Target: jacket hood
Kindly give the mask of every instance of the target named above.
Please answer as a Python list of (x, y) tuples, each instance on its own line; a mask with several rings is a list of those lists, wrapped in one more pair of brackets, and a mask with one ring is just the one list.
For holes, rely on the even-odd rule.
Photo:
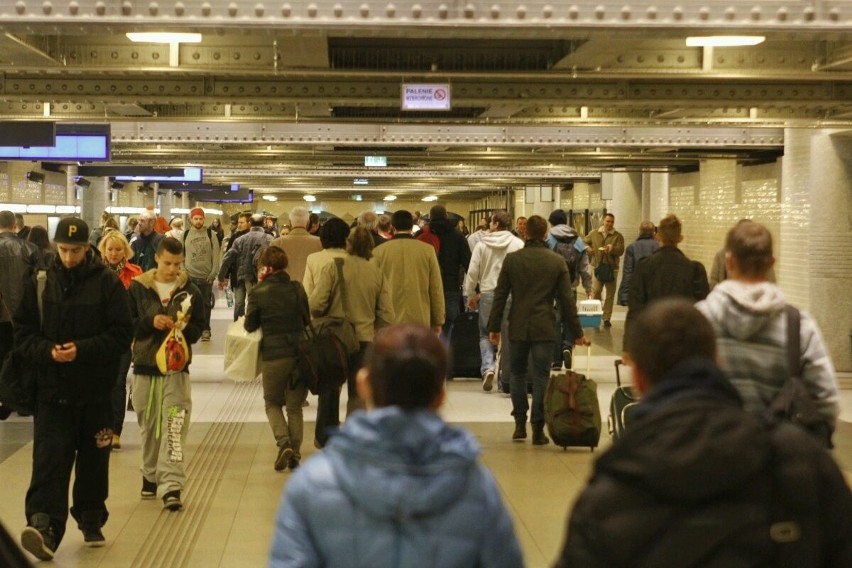
[(451, 220), (445, 219), (437, 219), (430, 221), (426, 227), (433, 233), (439, 236), (445, 234), (455, 231), (455, 224)]
[(487, 233), (482, 236), (479, 242), (483, 243), (490, 248), (499, 249), (505, 249), (514, 241), (519, 238), (507, 230), (498, 231)]
[(569, 240), (575, 239), (579, 236), (575, 229), (570, 226), (566, 224), (562, 225), (557, 225), (551, 228), (550, 233), (555, 239), (564, 241)]
[(742, 401), (734, 388), (717, 366), (707, 359), (692, 359), (681, 364), (649, 392), (636, 407), (631, 426), (620, 440), (596, 463), (596, 471), (608, 473), (617, 478), (626, 478), (660, 500), (682, 503), (700, 502), (742, 487), (747, 480), (762, 470), (770, 455), (769, 440), (757, 420), (742, 410)]
[[(155, 276), (157, 269), (153, 268), (138, 276), (134, 279), (147, 288), (151, 289), (155, 289)], [(185, 270), (181, 270), (178, 274), (177, 279), (177, 285), (176, 289), (181, 289), (185, 287), (188, 281), (188, 276)]]
[(778, 287), (769, 282), (747, 283), (734, 280), (725, 280), (716, 286), (706, 299), (704, 306), (712, 315), (711, 319), (723, 329), (721, 335), (741, 340), (748, 339), (761, 332), (778, 313), (784, 310), (785, 302), (783, 294)]
[(386, 407), (365, 413), (361, 412), (351, 415), (341, 430), (331, 438), (324, 452), (332, 463), (342, 490), (359, 506), (375, 517), (401, 520), (434, 515), (457, 502), (467, 488), (469, 475), (476, 464), (479, 447), (471, 435), (464, 431), (447, 425), (436, 413), (427, 410), (405, 411), (397, 407)]

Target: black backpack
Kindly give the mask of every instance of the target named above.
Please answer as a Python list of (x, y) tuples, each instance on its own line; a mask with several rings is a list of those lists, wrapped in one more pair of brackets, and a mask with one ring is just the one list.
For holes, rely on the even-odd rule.
[(565, 259), (569, 271), (571, 282), (575, 282), (579, 269), (579, 264), (584, 253), (576, 249), (575, 244), (578, 237), (576, 236), (572, 238), (559, 238), (555, 237), (556, 243), (554, 250)]

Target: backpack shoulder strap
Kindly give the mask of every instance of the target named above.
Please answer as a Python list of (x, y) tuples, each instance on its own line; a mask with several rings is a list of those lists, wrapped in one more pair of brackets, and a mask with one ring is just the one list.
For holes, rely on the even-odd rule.
[(46, 287), (47, 271), (45, 270), (39, 270), (37, 274), (37, 297), (38, 307), (40, 319), (40, 327), (43, 327), (44, 312), (43, 307), (43, 299), (44, 291)]
[(801, 358), (800, 335), (800, 325), (801, 315), (798, 309), (789, 304), (785, 304), (786, 323), (787, 331), (787, 356), (789, 369), (791, 376), (801, 376)]

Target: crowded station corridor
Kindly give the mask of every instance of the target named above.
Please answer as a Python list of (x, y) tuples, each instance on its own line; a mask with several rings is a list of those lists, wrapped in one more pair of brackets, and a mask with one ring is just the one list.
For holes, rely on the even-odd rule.
[[(127, 412), (121, 450), (112, 452), (110, 462), (109, 520), (104, 527), (106, 547), (87, 548), (70, 518), (66, 535), (53, 563), (57, 568), (126, 568), (177, 567), (233, 568), (265, 566), (280, 496), (291, 474), (273, 470), (277, 449), (271, 437), (264, 410), (260, 382), (236, 383), (223, 377), (224, 336), (232, 314), (221, 296), (214, 309), (212, 341), (196, 344), (191, 368), (193, 408), (187, 447), (187, 481), (182, 512), (175, 514), (163, 509), (160, 500), (139, 500), (140, 450), (135, 412)], [(482, 461), (494, 475), (514, 521), (527, 568), (544, 568), (553, 565), (564, 539), (566, 519), (575, 498), (586, 482), (594, 459), (611, 444), (605, 430), (594, 453), (584, 448), (561, 449), (551, 444), (541, 447), (511, 442), (512, 423), (510, 397), (496, 391), (484, 393), (479, 379), (459, 379), (447, 382), (448, 398), (441, 412), (445, 419), (472, 432), (483, 448)], [(0, 477), (3, 481), (0, 520), (15, 537), (24, 526), (23, 506), (32, 462), (32, 418), (13, 416), (0, 425)], [(598, 382), (602, 417), (607, 417), (610, 397), (615, 385), (614, 361), (620, 354), (625, 312), (617, 306), (611, 328), (585, 330), (593, 344), (590, 376)], [(840, 372), (841, 411), (833, 453), (848, 481), (852, 483), (852, 375)], [(304, 460), (310, 460), (317, 399), (311, 395), (305, 413)], [(577, 367), (585, 373), (585, 356), (577, 355)]]

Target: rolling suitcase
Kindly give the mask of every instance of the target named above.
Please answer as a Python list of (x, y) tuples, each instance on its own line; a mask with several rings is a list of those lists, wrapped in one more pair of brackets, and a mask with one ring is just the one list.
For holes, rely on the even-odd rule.
[(544, 409), (546, 427), (553, 442), (564, 449), (570, 446), (589, 447), (592, 452), (599, 442), (602, 422), (596, 382), (589, 378), (591, 346), (588, 346), (587, 357), (587, 372), (585, 376), (571, 370), (550, 375), (545, 394)]
[(638, 402), (639, 398), (631, 386), (622, 386), (620, 378), (620, 367), (623, 363), (621, 359), (617, 359), (614, 364), (615, 365), (617, 385), (610, 402), (610, 412), (608, 418), (608, 428), (610, 436), (615, 440), (619, 439), (623, 434), (626, 426), (629, 422), (629, 415)]
[(450, 348), (452, 360), (452, 367), (450, 378), (464, 377), (469, 378), (480, 378), (481, 356), (479, 346), (479, 326), (478, 322), (479, 314), (475, 311), (468, 311), (460, 314), (456, 317), (452, 332), (450, 343)]

